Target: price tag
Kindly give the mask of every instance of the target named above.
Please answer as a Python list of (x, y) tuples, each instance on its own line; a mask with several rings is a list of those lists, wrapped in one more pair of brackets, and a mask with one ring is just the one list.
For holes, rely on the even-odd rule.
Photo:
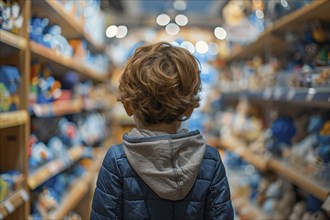
[(21, 190), (20, 193), (22, 198), (25, 202), (29, 200), (29, 196), (25, 190)]
[(10, 201), (6, 201), (4, 204), (4, 206), (7, 210), (10, 214), (11, 213), (14, 212), (15, 208), (14, 207), (11, 203)]
[(271, 97), (272, 93), (272, 89), (268, 88), (264, 91), (263, 95), (264, 99), (269, 100)]
[(292, 100), (296, 93), (297, 92), (293, 89), (290, 89), (287, 95), (287, 100), (290, 100), (288, 101)]
[(283, 94), (283, 90), (280, 88), (276, 88), (274, 92), (274, 97), (276, 100), (280, 99), (281, 95)]
[(325, 201), (322, 206), (322, 208), (328, 212), (329, 214), (330, 210), (330, 194)]
[(307, 93), (306, 98), (305, 97), (306, 101), (312, 101), (313, 97), (314, 99), (315, 93)]

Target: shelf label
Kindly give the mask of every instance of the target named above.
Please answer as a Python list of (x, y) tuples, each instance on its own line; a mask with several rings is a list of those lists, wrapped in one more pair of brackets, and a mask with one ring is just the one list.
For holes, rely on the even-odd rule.
[(272, 93), (272, 89), (271, 88), (267, 88), (264, 92), (263, 97), (264, 95), (264, 99), (269, 100), (271, 97)]
[(290, 89), (287, 95), (287, 99), (288, 101), (292, 100), (296, 93), (295, 89)]
[(13, 213), (15, 209), (13, 205), (12, 205), (10, 201), (6, 201), (5, 203), (4, 201), (4, 207), (6, 208), (9, 213)]
[(328, 212), (329, 214), (330, 210), (330, 195), (328, 195), (327, 199), (325, 201), (322, 206), (322, 208)]
[(274, 92), (274, 97), (276, 100), (280, 99), (281, 96), (283, 92), (281, 88), (276, 88)]
[(29, 199), (29, 196), (25, 190), (21, 190), (20, 193), (22, 198), (26, 203)]

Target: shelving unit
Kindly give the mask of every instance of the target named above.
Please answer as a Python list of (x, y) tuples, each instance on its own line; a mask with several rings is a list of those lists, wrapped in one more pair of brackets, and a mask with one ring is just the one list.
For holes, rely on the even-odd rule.
[(90, 188), (90, 185), (93, 179), (94, 178), (95, 178), (100, 167), (102, 162), (103, 161), (98, 159), (100, 158), (95, 158), (93, 163), (81, 178), (77, 179), (76, 181), (71, 184), (71, 187), (66, 194), (61, 203), (61, 204), (56, 210), (49, 214), (49, 219), (63, 219), (70, 211), (74, 209)]
[[(37, 43), (31, 41), (30, 44), (31, 51), (33, 54), (35, 56), (43, 59), (50, 63), (62, 66), (65, 68), (73, 70), (81, 74), (86, 78), (91, 79), (98, 82), (101, 82), (107, 78), (107, 74), (103, 73), (99, 73), (84, 65), (82, 61), (78, 60), (58, 54), (55, 51)], [(41, 2), (43, 1), (39, 1), (37, 2)]]
[(41, 167), (36, 171), (30, 175), (29, 176), (27, 182), (29, 186), (30, 189), (32, 190), (36, 188), (47, 180), (67, 169), (73, 164), (79, 160), (80, 159), (81, 159), (84, 152), (84, 148), (80, 146), (78, 147), (74, 147), (72, 148), (68, 151), (66, 156), (53, 160), (49, 162)]
[(0, 113), (0, 129), (5, 128), (17, 126), (24, 125), (29, 123), (29, 118), (28, 114), (26, 110), (20, 110), (18, 111), (10, 112)]
[(305, 191), (312, 194), (319, 199), (323, 201), (325, 201), (328, 196), (329, 194), (330, 196), (330, 188), (326, 188), (320, 185), (314, 180), (306, 175), (290, 167), (290, 165), (284, 163), (272, 157), (269, 161), (269, 168), (285, 178), (299, 187)]
[(89, 34), (85, 32), (82, 20), (78, 20), (77, 18), (74, 18), (68, 14), (60, 3), (56, 1), (50, 0), (45, 0), (41, 1), (37, 1), (33, 2), (32, 15), (36, 14), (42, 17), (51, 17), (52, 19), (51, 23), (56, 23), (62, 27), (62, 31), (64, 35), (70, 38), (82, 38), (86, 39), (89, 43), (90, 48), (100, 52), (103, 52), (105, 48), (105, 45), (99, 43), (93, 40)]
[(250, 151), (248, 146), (242, 142), (232, 137), (225, 137), (227, 138), (220, 139), (220, 146), (225, 149), (233, 152), (240, 156), (240, 157), (244, 159), (255, 166), (255, 167), (261, 171), (266, 171), (268, 168), (268, 158), (264, 155), (256, 155), (254, 154)]
[[(26, 1), (19, 1), (24, 22), (23, 26), (18, 34), (14, 34), (4, 30), (0, 29), (0, 54), (1, 58), (0, 65), (13, 65), (18, 67), (21, 75), (21, 82), (18, 93), (20, 98), (19, 107), (17, 111), (12, 112), (0, 113), (0, 140), (1, 144), (0, 155), (0, 172), (4, 172), (15, 168), (29, 178), (24, 179), (24, 187), (1, 204), (0, 209), (0, 219), (29, 219), (30, 210), (29, 189), (32, 191), (49, 179), (67, 169), (73, 164), (83, 157), (85, 152), (83, 147), (74, 147), (69, 150), (66, 157), (58, 158), (49, 162), (34, 172), (29, 175), (28, 158), (28, 147), (30, 131), (30, 117), (44, 117), (50, 119), (53, 117), (79, 113), (83, 111), (90, 111), (109, 108), (109, 106), (103, 106), (94, 100), (75, 99), (73, 100), (59, 101), (49, 104), (36, 104), (28, 107), (28, 100), (31, 65), (32, 59), (47, 63), (54, 67), (54, 75), (62, 79), (63, 73), (71, 70), (77, 72), (81, 80), (90, 80), (96, 83), (100, 83), (109, 77), (106, 72), (98, 72), (85, 65), (83, 60), (79, 60), (75, 58), (65, 57), (51, 49), (30, 41), (28, 30), (30, 18), (35, 15), (42, 17), (48, 17), (51, 24), (57, 24), (61, 26), (63, 35), (68, 38), (82, 38), (87, 41), (88, 49), (96, 53), (104, 53), (105, 49), (105, 45), (94, 40), (90, 34), (86, 33), (83, 21), (73, 18), (64, 8), (60, 2), (51, 0), (46, 0), (32, 1), (28, 0)], [(75, 183), (69, 192), (60, 209), (51, 214), (51, 217), (55, 219), (62, 218), (79, 203), (84, 193), (88, 190), (94, 176), (89, 171)], [(92, 169), (97, 173), (95, 164)], [(11, 203), (14, 208), (19, 207), (18, 209), (12, 210)], [(72, 199), (76, 200), (71, 204)], [(97, 163), (102, 163), (96, 160)]]
[(0, 42), (9, 46), (16, 48), (20, 50), (26, 50), (27, 46), (27, 42), (26, 38), (22, 37), (23, 36), (16, 35), (7, 31), (0, 29)]
[(269, 48), (273, 55), (277, 55), (286, 51), (287, 45), (280, 39), (275, 35), (286, 30), (295, 31), (302, 31), (300, 24), (315, 19), (328, 20), (329, 18), (330, 2), (326, 0), (315, 0), (306, 6), (291, 13), (281, 18), (268, 27), (266, 29), (258, 38), (256, 41), (250, 44), (235, 51), (227, 58), (227, 62), (231, 62), (237, 60), (245, 59), (254, 57), (256, 55), (263, 55), (266, 53), (265, 48)]
[(21, 190), (18, 190), (12, 194), (10, 196), (0, 203), (0, 219), (3, 219), (10, 215), (12, 213), (13, 213), (20, 207), (25, 203), (29, 201), (29, 196), (28, 192), (24, 189), (19, 189)]
[(259, 209), (256, 205), (252, 204), (251, 203), (248, 199), (244, 198), (239, 198), (238, 196), (233, 198), (233, 204), (237, 210), (236, 211), (245, 217), (245, 219), (261, 220), (270, 219), (270, 217), (268, 216)]

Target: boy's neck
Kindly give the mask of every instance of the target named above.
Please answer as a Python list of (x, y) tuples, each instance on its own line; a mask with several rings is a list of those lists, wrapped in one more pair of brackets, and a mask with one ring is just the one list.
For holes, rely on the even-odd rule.
[(179, 129), (181, 123), (178, 121), (174, 122), (170, 124), (162, 123), (153, 125), (145, 126), (140, 123), (136, 120), (135, 120), (137, 128), (141, 129), (145, 129), (151, 131), (157, 131), (166, 133), (171, 134), (176, 134), (178, 129)]

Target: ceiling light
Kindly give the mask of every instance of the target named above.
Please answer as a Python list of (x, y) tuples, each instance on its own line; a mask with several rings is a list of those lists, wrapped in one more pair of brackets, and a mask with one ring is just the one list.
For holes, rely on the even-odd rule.
[(187, 6), (185, 1), (181, 0), (176, 0), (175, 2), (174, 0), (173, 7), (177, 10), (183, 11), (186, 10)]
[(194, 53), (195, 52), (195, 48), (193, 44), (189, 41), (183, 41), (180, 45), (180, 47), (187, 49), (190, 53)]
[(288, 2), (285, 0), (281, 0), (281, 5), (286, 8), (287, 6), (288, 8)]
[(117, 38), (124, 38), (127, 34), (128, 31), (126, 26), (118, 26), (118, 31), (116, 35)]
[(180, 32), (180, 28), (177, 24), (173, 23), (171, 23), (167, 25), (165, 29), (166, 33), (170, 35), (174, 35), (178, 34), (179, 30)]
[(177, 47), (179, 47), (180, 46), (178, 42), (174, 41), (170, 42), (171, 45)]
[(205, 54), (208, 50), (209, 49), (208, 44), (204, 41), (198, 41), (195, 46), (198, 53), (199, 52), (201, 54)]
[(185, 15), (181, 14), (180, 14), (175, 17), (175, 21), (178, 25), (183, 26), (187, 25), (188, 21), (188, 19)]
[(118, 32), (118, 30), (117, 26), (113, 25), (109, 26), (106, 30), (106, 35), (108, 38), (112, 38), (112, 37), (116, 36), (117, 32)]
[(263, 19), (264, 15), (263, 11), (259, 10), (256, 10), (256, 15), (259, 19)]
[(161, 14), (157, 16), (156, 21), (158, 25), (162, 26), (166, 26), (170, 21), (170, 17), (166, 14)]
[(224, 40), (226, 38), (227, 34), (224, 28), (220, 27), (216, 27), (214, 31), (214, 33), (216, 37), (217, 38), (221, 40)]

